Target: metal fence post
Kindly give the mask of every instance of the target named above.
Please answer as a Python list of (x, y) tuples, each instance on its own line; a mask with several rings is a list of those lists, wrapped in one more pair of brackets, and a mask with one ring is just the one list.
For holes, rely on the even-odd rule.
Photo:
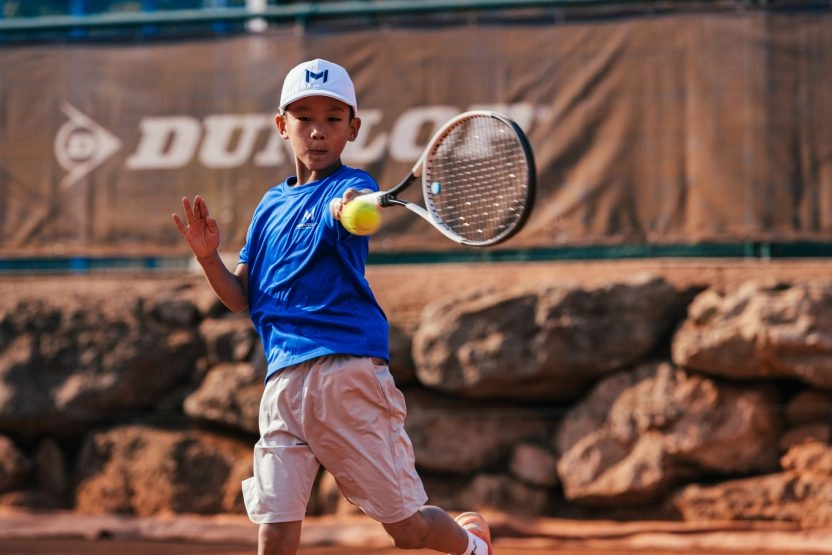
[[(69, 14), (70, 16), (82, 18), (88, 15), (87, 12), (86, 0), (70, 0), (69, 7)], [(88, 32), (87, 30), (81, 27), (75, 27), (70, 32), (70, 38), (75, 39), (82, 39), (87, 36)]]

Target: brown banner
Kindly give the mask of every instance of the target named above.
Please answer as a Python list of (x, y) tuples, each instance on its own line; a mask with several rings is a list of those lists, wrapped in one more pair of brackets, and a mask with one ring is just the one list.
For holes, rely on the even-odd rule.
[[(0, 51), (0, 254), (183, 254), (186, 249), (170, 219), (183, 195), (203, 194), (221, 223), (226, 250), (240, 248), (250, 214), (265, 190), (294, 172), (292, 156), (274, 130), (273, 118), (284, 74), (303, 58), (326, 57), (349, 68), (356, 84), (363, 123), (359, 139), (345, 154), (346, 163), (367, 169), (385, 186), (396, 182), (417, 158), (429, 132), (461, 110), (493, 106), (513, 116), (528, 131), (537, 158), (540, 189), (538, 203), (529, 224), (507, 247), (827, 239), (832, 221), (832, 19), (828, 13), (689, 13), (556, 24), (481, 25), (299, 33), (290, 31), (189, 42), (24, 46), (5, 45)], [(407, 211), (391, 208), (373, 246), (380, 251), (453, 248), (444, 238)]]

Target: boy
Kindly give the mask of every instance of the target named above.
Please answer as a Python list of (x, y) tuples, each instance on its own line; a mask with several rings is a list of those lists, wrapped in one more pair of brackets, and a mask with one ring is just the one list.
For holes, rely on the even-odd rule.
[(388, 369), (388, 323), (364, 276), (369, 238), (350, 234), (338, 223), (341, 207), (358, 195), (379, 189), (368, 173), (342, 165), (341, 154), (348, 141), (355, 141), (361, 124), (353, 84), (345, 69), (319, 58), (294, 67), (285, 78), (276, 125), (281, 138), (289, 141), (295, 156), (296, 175), (267, 191), (254, 213), (235, 272), (228, 271), (218, 255), (219, 229), (203, 198), (183, 199), (185, 222), (175, 213), (173, 218), (219, 298), (232, 312), (248, 309), (269, 361), (259, 418), (260, 438), (254, 448), (254, 476), (243, 482), (244, 499), (250, 519), (259, 525), (259, 555), (295, 555), (300, 544), (301, 526), (312, 485), (321, 464), (334, 475), (343, 494), (383, 526), (399, 548), (407, 549), (427, 548), (455, 555), (493, 555), (488, 526), (477, 513), (464, 513), (455, 520), (438, 507), (423, 506), (428, 499), (416, 470), (412, 445), (404, 429), (405, 402)]

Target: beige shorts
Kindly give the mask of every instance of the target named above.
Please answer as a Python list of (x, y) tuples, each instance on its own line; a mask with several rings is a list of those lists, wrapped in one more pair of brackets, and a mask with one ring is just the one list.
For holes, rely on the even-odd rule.
[(254, 449), (253, 466), (254, 476), (243, 482), (243, 495), (249, 518), (257, 524), (303, 520), (315, 478), (321, 465), (334, 476), (343, 495), (372, 518), (383, 523), (398, 522), (413, 515), (428, 499), (415, 467), (415, 458), (411, 442), (404, 429), (406, 411), (404, 397), (397, 388), (386, 364), (377, 359), (337, 355), (318, 358), (280, 371), (267, 382), (261, 401), (259, 420), (260, 438)]

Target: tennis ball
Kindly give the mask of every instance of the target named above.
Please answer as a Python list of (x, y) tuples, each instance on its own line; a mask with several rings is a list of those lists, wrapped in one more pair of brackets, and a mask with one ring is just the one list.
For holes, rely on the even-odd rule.
[(369, 235), (375, 232), (380, 227), (382, 219), (380, 209), (376, 204), (356, 198), (344, 205), (341, 211), (340, 220), (345, 229), (351, 233), (357, 235)]

